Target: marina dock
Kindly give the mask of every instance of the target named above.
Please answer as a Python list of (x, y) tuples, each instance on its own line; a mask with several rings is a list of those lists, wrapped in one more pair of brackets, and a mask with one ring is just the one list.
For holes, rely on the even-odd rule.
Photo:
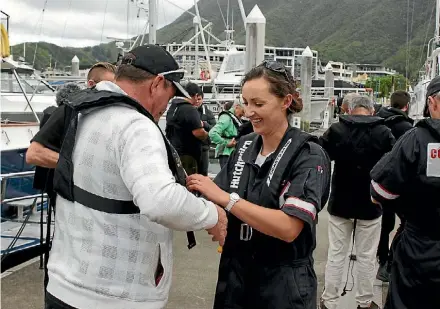
[[(217, 251), (217, 243), (213, 243), (206, 232), (196, 232), (197, 246), (189, 251), (186, 246), (186, 233), (174, 232), (174, 264), (173, 281), (167, 309), (211, 309), (213, 303), (217, 276), (217, 272), (220, 255)], [(2, 274), (1, 283), (1, 309), (43, 309), (44, 298), (43, 291), (43, 270), (39, 269), (38, 257), (34, 262), (19, 266)], [(325, 264), (327, 259), (328, 239), (327, 233), (328, 217), (327, 211), (323, 210), (319, 215), (319, 222), (317, 228), (317, 247), (314, 252), (315, 264), (315, 269), (318, 279), (318, 299), (323, 289)], [(355, 298), (356, 288), (354, 287), (352, 291), (348, 291), (346, 295), (340, 299), (339, 309), (351, 309), (356, 308)], [(375, 286), (375, 302), (382, 307), (385, 301), (387, 285), (376, 279)], [(346, 273), (348, 266), (348, 255), (342, 283), (345, 284)], [(348, 290), (353, 286), (352, 275), (349, 276)], [(355, 262), (353, 275), (355, 276), (356, 262)], [(396, 221), (396, 229), (398, 225)]]

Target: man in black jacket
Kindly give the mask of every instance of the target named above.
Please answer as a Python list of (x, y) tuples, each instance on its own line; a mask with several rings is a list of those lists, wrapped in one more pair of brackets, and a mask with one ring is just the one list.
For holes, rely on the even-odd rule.
[(191, 99), (180, 97), (176, 97), (172, 100), (166, 116), (166, 136), (177, 152), (188, 175), (199, 173), (199, 169), (202, 152), (202, 142), (208, 138), (208, 132), (204, 129), (204, 125), (196, 108), (197, 98), (201, 91), (197, 85), (188, 83), (185, 89)]
[[(390, 128), (392, 133), (397, 140), (413, 127), (414, 121), (408, 117), (408, 110), (411, 97), (406, 91), (396, 91), (391, 96), (391, 107), (382, 107), (376, 115), (384, 119), (386, 125)], [(393, 231), (395, 224), (395, 213), (387, 207), (383, 212), (382, 221), (382, 227), (380, 240), (377, 253), (380, 266), (377, 275), (377, 279), (385, 282), (389, 282), (389, 274), (393, 255), (391, 250), (389, 250), (389, 234)], [(400, 215), (401, 225), (396, 236), (403, 230), (404, 218)], [(397, 204), (399, 201), (395, 201)]]
[(391, 96), (390, 102), (392, 106), (388, 107), (384, 107), (380, 108), (376, 115), (384, 119), (385, 119), (385, 124), (391, 129), (392, 133), (397, 140), (406, 132), (413, 127), (414, 121), (408, 116), (409, 104), (411, 99), (409, 94), (404, 91), (395, 91)]
[[(371, 198), (385, 209), (390, 208), (398, 213), (403, 213), (406, 219), (404, 230), (399, 236), (399, 240), (393, 243), (394, 257), (385, 309), (410, 309), (414, 308), (433, 309), (440, 308), (440, 204), (439, 200), (440, 186), (440, 77), (435, 77), (427, 87), (424, 116), (430, 118), (419, 121), (416, 126), (401, 138), (390, 153), (386, 154), (371, 171)], [(399, 203), (393, 203), (399, 199)]]
[(389, 129), (384, 124), (384, 120), (378, 117), (372, 116), (374, 112), (373, 102), (367, 97), (359, 96), (353, 96), (349, 101), (349, 115), (341, 115), (338, 123), (333, 124), (320, 139), (321, 144), (335, 164), (332, 180), (332, 187), (328, 210), (330, 214), (329, 223), (329, 245), (328, 256), (325, 274), (325, 287), (322, 297), (321, 308), (335, 309), (340, 295), (339, 289), (341, 284), (344, 264), (349, 247), (352, 231), (356, 248), (357, 264), (357, 274), (355, 284), (357, 288), (356, 301), (359, 308), (379, 308), (373, 301), (373, 291), (375, 260), (376, 252), (379, 241), (382, 211), (380, 207), (372, 203), (370, 196), (370, 171), (383, 155), (391, 150), (395, 140)]
[[(197, 87), (198, 91), (196, 106), (203, 124), (203, 127), (206, 132), (209, 132), (214, 125), (216, 124), (216, 120), (211, 110), (207, 106), (203, 104), (203, 100), (204, 96), (203, 92), (197, 85), (193, 83), (189, 83), (186, 87), (188, 93), (191, 89)], [(211, 143), (209, 137), (205, 140), (201, 141), (202, 145), (202, 153), (198, 173), (206, 176), (208, 175), (209, 159), (209, 152)]]
[[(43, 116), (40, 123), (40, 130), (31, 141), (32, 142), (40, 143), (41, 145), (59, 153), (62, 142), (63, 128), (64, 120), (57, 122), (61, 125), (56, 127), (51, 127), (53, 131), (46, 130), (46, 128), (42, 129), (51, 117), (55, 110), (64, 104), (69, 96), (82, 90), (81, 87), (74, 83), (67, 83), (59, 88), (56, 94), (56, 102), (57, 106), (50, 106), (43, 111)], [(53, 180), (53, 169), (44, 166), (36, 165), (34, 180), (34, 184), (33, 185), (35, 189), (42, 190), (52, 198), (54, 203)], [(48, 125), (52, 124), (55, 118), (54, 117)]]

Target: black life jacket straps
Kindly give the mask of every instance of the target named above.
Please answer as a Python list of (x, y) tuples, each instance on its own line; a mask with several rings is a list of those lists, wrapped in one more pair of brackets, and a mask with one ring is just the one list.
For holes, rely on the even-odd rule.
[[(54, 185), (56, 191), (59, 195), (68, 200), (73, 202), (75, 200), (74, 195), (73, 168), (72, 156), (75, 143), (78, 120), (78, 115), (91, 109), (119, 104), (125, 104), (132, 107), (155, 123), (154, 119), (150, 113), (146, 110), (136, 101), (125, 95), (108, 91), (99, 91), (95, 89), (87, 89), (72, 96), (66, 104), (66, 115), (70, 116), (69, 126), (66, 130), (65, 137), (61, 148), (59, 161), (55, 170)], [(168, 163), (171, 170), (180, 184), (185, 185), (186, 181), (185, 173), (177, 153), (163, 134), (159, 127), (158, 127), (163, 137), (167, 151), (168, 157)]]
[[(307, 142), (312, 141), (316, 142), (317, 138), (294, 128), (289, 128), (286, 133), (277, 149), (273, 155), (274, 159), (265, 180), (261, 197), (264, 198), (269, 198), (274, 194), (281, 192), (281, 183), (287, 178), (296, 159), (302, 149)], [(237, 148), (237, 157), (234, 164), (230, 186), (230, 190), (239, 194), (241, 197), (246, 198), (250, 177), (252, 167), (245, 162), (251, 162), (251, 145), (257, 142), (258, 135), (254, 134), (250, 134), (242, 138)]]
[(228, 111), (223, 111), (219, 113), (218, 118), (220, 118), (222, 114), (223, 115), (228, 115), (231, 119), (238, 132), (238, 130), (242, 123), (241, 120), (236, 117), (232, 112)]

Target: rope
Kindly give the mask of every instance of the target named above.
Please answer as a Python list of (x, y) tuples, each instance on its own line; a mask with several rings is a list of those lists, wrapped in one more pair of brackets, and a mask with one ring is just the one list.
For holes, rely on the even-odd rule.
[[(193, 17), (197, 16), (197, 15), (177, 5), (176, 4), (169, 0), (165, 0), (165, 1), (174, 6), (177, 8), (181, 9), (185, 13), (192, 15)], [(209, 21), (201, 17), (201, 21), (209, 22)]]
[(129, 25), (130, 13), (130, 0), (127, 0), (127, 10), (126, 23), (127, 39), (130, 39), (130, 44), (131, 46), (131, 41)]
[(105, 8), (104, 12), (104, 16), (101, 32), (101, 36), (100, 43), (102, 43), (104, 29), (106, 17), (107, 10), (108, 4), (108, 0), (106, 0)]
[[(41, 22), (39, 30), (39, 34), (37, 35), (41, 36), (42, 28), (44, 19), (44, 15), (48, 0), (45, 0), (44, 6), (43, 6), (41, 18)], [(37, 40), (35, 47), (33, 60), (32, 65), (33, 66), (35, 65), (36, 55), (38, 47), (38, 42)]]
[(221, 16), (224, 23), (225, 28), (227, 28), (227, 23), (224, 17), (224, 15), (221, 8), (218, 0), (217, 1), (217, 3)]
[(36, 201), (32, 206), (30, 210), (24, 220), (20, 228), (9, 245), (6, 250), (4, 250), (5, 253), (3, 254), (1, 258), (1, 262), (3, 262), (9, 255), (14, 247), (16, 243), (20, 237), (25, 227), (28, 222), (34, 208), (35, 206), (36, 208)]
[[(418, 67), (420, 68), (422, 64), (424, 51), (424, 48), (427, 42), (428, 35), (430, 27), (431, 22), (434, 14), (435, 6), (432, 6), (432, 10), (430, 16), (430, 18), (428, 22), (425, 37), (424, 42), (420, 49), (420, 54), (419, 65)], [(429, 9), (429, 6), (428, 7)]]
[(408, 75), (409, 57), (409, 14), (410, 0), (407, 0), (407, 21), (406, 26), (407, 24), (406, 31), (406, 51), (406, 55), (405, 72), (405, 78), (408, 79)]
[[(65, 20), (65, 21), (61, 38), (61, 42), (63, 42), (67, 25), (68, 19), (69, 21), (71, 6), (72, 0), (69, 0), (68, 7), (68, 14)], [(58, 60), (56, 57), (55, 60), (54, 71), (56, 68), (56, 67)], [(61, 49), (58, 50), (58, 55), (56, 56), (59, 56), (61, 52)]]
[[(411, 40), (413, 32), (414, 16), (415, 4), (415, 0), (413, 0), (412, 3), (412, 8), (411, 23), (410, 30), (408, 38), (409, 38), (408, 44), (407, 63), (408, 70), (408, 74), (409, 76), (410, 72), (410, 66), (411, 44)], [(405, 77), (408, 79), (408, 76)]]
[(180, 33), (169, 40), (169, 44), (170, 43), (174, 42), (177, 38), (182, 37), (182, 38), (192, 30), (192, 27), (190, 27)]

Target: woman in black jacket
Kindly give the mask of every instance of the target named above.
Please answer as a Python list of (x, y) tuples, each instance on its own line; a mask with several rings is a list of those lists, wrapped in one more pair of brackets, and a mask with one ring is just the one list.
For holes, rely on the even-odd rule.
[(265, 62), (246, 74), (242, 84), (242, 92), (246, 118), (250, 119), (255, 133), (241, 137), (225, 168), (218, 174), (214, 181), (200, 175), (191, 175), (188, 179), (188, 188), (198, 191), (215, 203), (225, 208), (229, 215), (228, 232), (221, 258), (214, 308), (279, 309), (295, 308), (300, 309), (316, 309), (317, 280), (313, 267), (312, 254), (316, 244), (315, 226), (317, 214), (326, 203), (329, 191), (330, 165), (328, 157), (312, 136), (288, 125), (288, 114), (301, 111), (302, 104), (295, 89), (296, 85), (289, 71), (279, 62)]

